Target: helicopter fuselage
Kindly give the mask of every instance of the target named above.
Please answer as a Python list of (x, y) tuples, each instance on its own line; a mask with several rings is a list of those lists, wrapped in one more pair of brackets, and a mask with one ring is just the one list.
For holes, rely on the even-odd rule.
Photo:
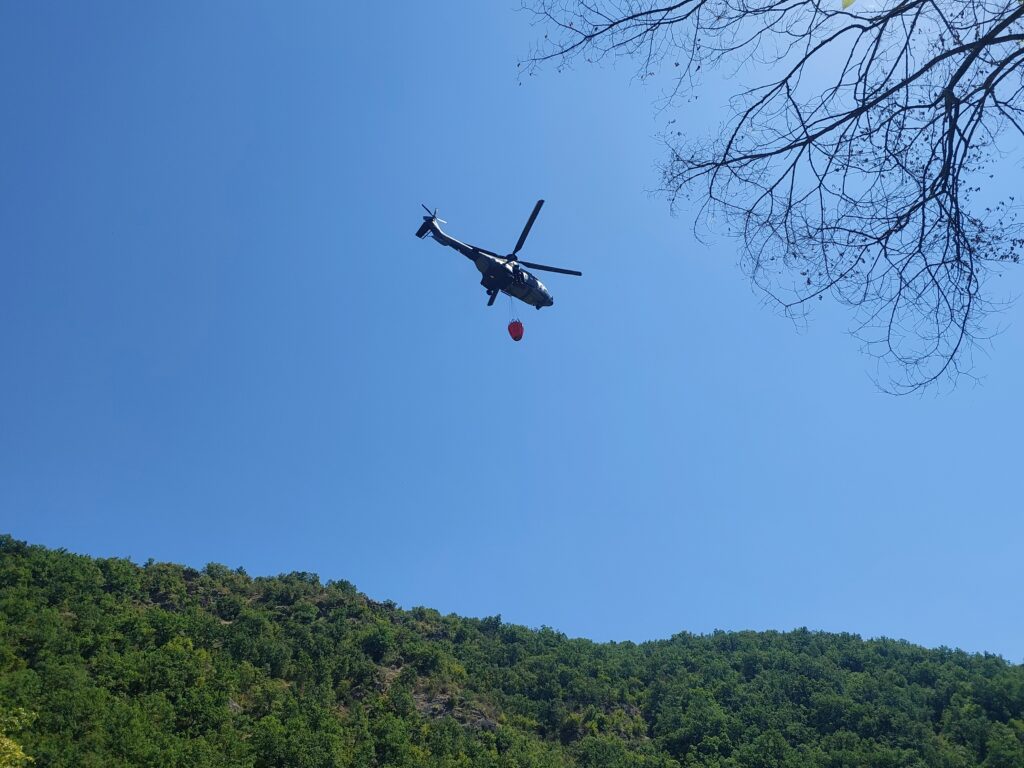
[(490, 292), (502, 292), (539, 309), (553, 305), (553, 298), (542, 282), (515, 261), (478, 247), (464, 243), (444, 233), (436, 221), (429, 221), (422, 225), (428, 229), (423, 235), (430, 234), (439, 244), (452, 248), (471, 260), (482, 275), (481, 284)]

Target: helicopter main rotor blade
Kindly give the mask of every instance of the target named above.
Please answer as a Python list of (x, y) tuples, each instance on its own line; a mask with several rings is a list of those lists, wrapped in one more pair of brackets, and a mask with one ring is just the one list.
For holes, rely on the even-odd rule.
[(538, 200), (527, 222), (511, 255), (515, 256), (522, 247), (545, 200)]
[(524, 261), (520, 261), (517, 263), (529, 268), (564, 274), (576, 276), (582, 276), (582, 272), (573, 270), (555, 267)]

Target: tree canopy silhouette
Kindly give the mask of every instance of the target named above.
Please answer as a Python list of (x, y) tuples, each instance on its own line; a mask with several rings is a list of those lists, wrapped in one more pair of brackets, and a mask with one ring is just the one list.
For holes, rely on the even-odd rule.
[(756, 62), (760, 81), (739, 86), (731, 99), (731, 123), (709, 141), (667, 135), (668, 157), (661, 167), (663, 188), (674, 207), (692, 196), (699, 204), (698, 219), (719, 213), (742, 243), (743, 262), (753, 281), (789, 313), (800, 314), (826, 294), (856, 308), (855, 333), (879, 362), (878, 384), (892, 392), (910, 392), (971, 371), (971, 349), (988, 332), (984, 320), (994, 303), (982, 289), (986, 277), (1005, 263), (1019, 261), (1024, 242), (1012, 196), (995, 200), (985, 184), (1024, 129), (1024, 6), (1019, 0), (695, 0), (661, 4), (647, 0), (527, 0), (549, 33), (527, 62), (528, 68), (622, 56), (633, 57), (643, 78), (666, 66), (673, 76), (668, 103), (689, 95), (707, 68)]

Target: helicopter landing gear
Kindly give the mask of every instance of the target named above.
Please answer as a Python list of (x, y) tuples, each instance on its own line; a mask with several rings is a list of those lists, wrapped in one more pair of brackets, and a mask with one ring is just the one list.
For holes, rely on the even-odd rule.
[(499, 292), (499, 289), (492, 289), (487, 291), (489, 298), (487, 304), (488, 308), (493, 305)]

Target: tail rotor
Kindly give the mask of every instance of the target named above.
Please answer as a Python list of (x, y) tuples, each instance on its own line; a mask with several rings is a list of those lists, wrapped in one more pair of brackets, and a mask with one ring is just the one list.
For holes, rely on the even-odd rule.
[(432, 212), (426, 205), (421, 203), (421, 205), (427, 213), (429, 215), (424, 217), (424, 220), (437, 221), (442, 224), (447, 223), (445, 220), (438, 218), (438, 210), (436, 207)]
[(417, 237), (422, 239), (429, 233), (436, 222), (443, 224), (447, 222), (438, 217), (436, 207), (432, 212), (426, 205), (421, 204), (428, 215), (423, 217), (423, 224), (421, 224), (416, 233)]

